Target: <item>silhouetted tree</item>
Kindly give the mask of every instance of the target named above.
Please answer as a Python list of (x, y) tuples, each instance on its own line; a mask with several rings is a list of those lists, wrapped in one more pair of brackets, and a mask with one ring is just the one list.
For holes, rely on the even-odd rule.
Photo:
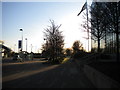
[(103, 2), (99, 3), (101, 2), (94, 2), (92, 6), (91, 7), (91, 12), (90, 10), (91, 17), (91, 21), (90, 19), (91, 25), (91, 33), (93, 37), (91, 37), (95, 40), (97, 40), (98, 44), (98, 53), (100, 50), (100, 44), (101, 38), (102, 40), (105, 36), (106, 27), (108, 23), (107, 22), (106, 17), (107, 19), (105, 12), (103, 11), (105, 11), (104, 7), (105, 9), (104, 4)]
[[(89, 10), (91, 17), (88, 18), (88, 27), (87, 26), (87, 21), (86, 20), (84, 21), (82, 25), (84, 29), (85, 27), (86, 30), (84, 31), (88, 32), (87, 29), (87, 28), (89, 29), (89, 33), (91, 33), (91, 39), (97, 41), (98, 45), (97, 43), (98, 46), (97, 51), (100, 52), (100, 44), (101, 40), (105, 37), (106, 33), (105, 33), (108, 22), (106, 18), (107, 18), (107, 15), (105, 13), (105, 5), (104, 4), (106, 3), (100, 2), (93, 2), (91, 6), (90, 7), (90, 12)], [(84, 18), (85, 19), (87, 19), (85, 17), (87, 17), (85, 13), (84, 16), (85, 14)]]
[(46, 58), (50, 58), (49, 57), (50, 52), (49, 49), (50, 51), (48, 42), (45, 38), (44, 40), (46, 40), (46, 43), (42, 44), (42, 49), (41, 47), (42, 52), (42, 56)]
[(78, 40), (74, 42), (72, 47), (73, 49), (73, 53), (72, 57), (75, 58), (80, 58), (86, 55), (84, 50), (83, 49), (83, 44)]
[(117, 61), (119, 61), (119, 47), (120, 49), (119, 44), (120, 40), (119, 42), (120, 27), (120, 1), (118, 2), (112, 2), (106, 3), (106, 9), (107, 7), (106, 12), (109, 12), (107, 14), (108, 18), (107, 19), (109, 20), (108, 24), (109, 22), (109, 26), (108, 29), (109, 27), (109, 32), (117, 34), (116, 35), (116, 49)]
[[(109, 48), (108, 47), (107, 45), (109, 41), (111, 44), (112, 46), (114, 41), (112, 41), (111, 42), (109, 38), (107, 41), (107, 37), (111, 38), (112, 36), (113, 38), (114, 32), (116, 36), (116, 48), (117, 62), (119, 59), (119, 49), (120, 49), (119, 45), (119, 41), (120, 37), (119, 39), (120, 29), (119, 30), (120, 26), (120, 1), (118, 2), (93, 2), (90, 8), (91, 9), (90, 12), (91, 18), (88, 19), (90, 24), (89, 23), (89, 27), (87, 27), (91, 30), (90, 32), (93, 40), (97, 40), (98, 44), (98, 53), (100, 50), (100, 41), (103, 39), (105, 39), (105, 47)], [(83, 23), (85, 24), (81, 25), (85, 28), (86, 28), (86, 22)], [(113, 45), (112, 47), (114, 48)], [(112, 40), (114, 39), (111, 39)], [(115, 47), (115, 44), (114, 45)]]
[(65, 51), (67, 56), (71, 56), (72, 52), (73, 51), (69, 48), (67, 48), (66, 51)]
[(83, 49), (83, 44), (78, 40), (74, 42), (72, 47), (73, 49), (73, 53), (77, 53), (78, 51)]
[(64, 39), (62, 33), (62, 31), (59, 31), (59, 29), (61, 25), (58, 26), (57, 24), (56, 26), (53, 20), (50, 20), (51, 26), (48, 26), (48, 28), (46, 28), (44, 33), (45, 35), (44, 41), (45, 39), (46, 41), (46, 42), (43, 46), (44, 52), (47, 53), (47, 57), (48, 57), (50, 62), (54, 63), (55, 62), (59, 62), (60, 63), (63, 59), (63, 55), (64, 57), (63, 53)]

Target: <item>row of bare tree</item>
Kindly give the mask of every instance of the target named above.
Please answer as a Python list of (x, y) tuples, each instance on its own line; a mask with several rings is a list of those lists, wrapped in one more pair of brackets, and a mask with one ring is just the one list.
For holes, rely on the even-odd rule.
[(98, 44), (96, 45), (98, 46), (97, 51), (100, 52), (100, 48), (101, 40), (103, 40), (104, 38), (105, 42), (105, 46), (108, 46), (106, 45), (108, 41), (107, 41), (106, 37), (113, 37), (108, 35), (110, 35), (110, 33), (114, 33), (116, 36), (115, 35), (116, 39), (115, 38), (116, 42), (115, 40), (116, 44), (116, 49), (115, 47), (116, 51), (117, 61), (119, 61), (119, 51), (120, 53), (119, 49), (120, 50), (119, 44), (120, 40), (119, 42), (120, 38), (119, 36), (120, 34), (120, 1), (118, 2), (93, 2), (91, 6), (90, 7), (90, 16), (88, 20), (89, 22), (88, 27), (87, 26), (87, 21), (82, 24), (82, 25), (86, 30), (86, 28), (89, 28), (89, 32), (91, 33), (91, 39), (96, 40)]
[[(87, 18), (87, 19), (89, 22), (89, 24), (87, 24), (87, 21), (82, 24), (83, 27), (88, 31), (86, 28), (88, 28), (90, 33), (91, 33), (91, 37), (92, 39), (97, 41), (98, 43), (98, 47), (97, 51), (100, 52), (100, 44), (102, 39), (104, 39), (106, 44), (106, 41), (107, 43), (106, 37), (110, 35), (110, 33), (114, 33), (116, 36), (116, 51), (117, 61), (119, 61), (119, 43), (120, 25), (120, 2), (93, 2), (91, 6), (90, 7), (90, 18)], [(64, 44), (64, 38), (62, 34), (62, 31), (59, 31), (59, 29), (61, 25), (55, 25), (54, 21), (52, 20), (50, 20), (51, 26), (48, 26), (48, 28), (46, 28), (44, 33), (45, 37), (44, 40), (47, 42), (42, 46), (43, 54), (48, 58), (50, 62), (62, 62), (62, 61), (64, 57), (64, 48), (63, 50)], [(79, 52), (82, 47), (82, 45), (79, 41), (75, 41), (77, 42), (74, 42), (73, 47), (72, 46), (74, 53), (75, 53)], [(70, 50), (68, 50), (66, 51), (70, 53)]]

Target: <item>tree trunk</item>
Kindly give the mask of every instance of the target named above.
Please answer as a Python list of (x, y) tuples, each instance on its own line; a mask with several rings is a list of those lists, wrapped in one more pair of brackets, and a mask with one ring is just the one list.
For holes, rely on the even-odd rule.
[(107, 41), (106, 30), (105, 31), (105, 53), (107, 49)]
[(100, 52), (100, 38), (98, 38), (98, 52)]
[(117, 62), (119, 62), (119, 37), (118, 33), (116, 33), (116, 37), (117, 49), (116, 47), (117, 51)]
[(116, 57), (118, 63), (119, 61), (119, 37), (118, 24), (118, 4), (117, 2), (116, 11), (116, 37), (117, 49), (116, 47), (117, 51), (117, 55), (116, 53), (117, 59)]

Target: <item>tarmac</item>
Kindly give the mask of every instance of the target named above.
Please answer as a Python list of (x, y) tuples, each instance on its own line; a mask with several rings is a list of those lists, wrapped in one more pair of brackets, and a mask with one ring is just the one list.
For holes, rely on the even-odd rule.
[(5, 88), (94, 88), (94, 86), (86, 76), (84, 72), (82, 71), (83, 70), (79, 71), (74, 64), (73, 62), (73, 64), (67, 63), (69, 64), (47, 65), (41, 63), (44, 61), (36, 60), (38, 61), (34, 60), (33, 61), (15, 62), (3, 63), (2, 67), (3, 69), (3, 82), (2, 86), (3, 90)]
[[(29, 61), (28, 60), (23, 62), (17, 62), (11, 60), (11, 59), (7, 59), (3, 61), (2, 68), (2, 86), (3, 90), (5, 88), (118, 88), (119, 83), (118, 82), (116, 86), (116, 83), (112, 81), (110, 80), (112, 79), (102, 80), (101, 80), (99, 84), (99, 79), (97, 78), (103, 77), (107, 78), (106, 77), (108, 76), (102, 75), (101, 77), (101, 73), (100, 73), (89, 66), (84, 66), (84, 67), (79, 66), (74, 62), (69, 62), (62, 64), (53, 65), (47, 64), (43, 64), (43, 62), (47, 62), (40, 59), (36, 59)], [(101, 87), (101, 83), (104, 81), (108, 82), (110, 81), (112, 82), (112, 86), (111, 84), (102, 85)], [(94, 75), (99, 77), (94, 79)], [(93, 73), (91, 74), (90, 72), (94, 72), (94, 74)], [(96, 85), (95, 81), (98, 82)]]

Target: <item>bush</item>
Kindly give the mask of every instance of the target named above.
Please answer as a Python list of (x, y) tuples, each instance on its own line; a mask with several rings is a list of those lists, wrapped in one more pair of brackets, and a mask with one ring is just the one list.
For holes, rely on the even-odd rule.
[(77, 59), (85, 56), (87, 54), (84, 52), (78, 51), (80, 52), (75, 53), (73, 56), (73, 58)]

